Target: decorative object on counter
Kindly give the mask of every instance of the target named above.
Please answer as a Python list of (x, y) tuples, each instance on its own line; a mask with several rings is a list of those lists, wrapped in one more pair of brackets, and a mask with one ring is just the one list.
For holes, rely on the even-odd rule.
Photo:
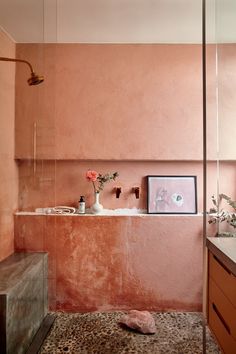
[(104, 188), (105, 183), (114, 180), (118, 177), (118, 172), (104, 174), (104, 175), (101, 174), (96, 171), (92, 170), (88, 170), (86, 173), (86, 177), (88, 181), (92, 182), (94, 190), (95, 202), (92, 206), (91, 208), (92, 212), (96, 214), (101, 212), (103, 210), (103, 206), (100, 203), (100, 193)]
[[(225, 221), (231, 226), (235, 229), (236, 229), (236, 201), (232, 200), (231, 198), (224, 194), (219, 194), (219, 196), (217, 200), (213, 194), (212, 198), (211, 198), (214, 205), (214, 207), (210, 209), (209, 214), (210, 218), (208, 222), (210, 224), (217, 224), (221, 223)], [(223, 232), (217, 232), (216, 236), (227, 237), (236, 237), (236, 232), (231, 232), (225, 231)], [(230, 212), (219, 207), (223, 199), (224, 200), (225, 200), (229, 206), (233, 208), (234, 212)]]
[(196, 176), (153, 176), (147, 176), (147, 191), (148, 189), (147, 198), (147, 208), (149, 214), (197, 214), (197, 195)]
[(103, 211), (103, 206), (104, 205), (100, 204), (100, 193), (96, 191), (94, 194), (95, 198), (95, 202), (94, 203), (91, 207), (91, 209), (92, 213), (96, 214), (101, 213), (102, 209)]
[(121, 192), (121, 187), (116, 187), (115, 189), (116, 195), (117, 200), (120, 196)]
[(152, 334), (156, 333), (156, 327), (154, 319), (152, 315), (147, 311), (145, 311), (131, 310), (128, 315), (124, 315), (120, 320), (119, 323), (123, 324), (129, 328), (133, 329), (144, 334)]
[(57, 206), (53, 207), (41, 208), (36, 208), (35, 211), (36, 213), (45, 214), (75, 214), (76, 212), (76, 208), (67, 206)]
[(134, 187), (133, 186), (132, 191), (135, 195), (136, 199), (139, 199), (140, 195), (140, 188), (138, 187)]
[(108, 173), (103, 175), (93, 170), (89, 170), (86, 172), (86, 176), (87, 180), (92, 182), (94, 190), (94, 192), (99, 192), (103, 190), (104, 188), (105, 183), (115, 179), (119, 176), (118, 172), (110, 173)]
[(78, 203), (78, 213), (81, 214), (85, 214), (85, 201), (84, 196), (80, 196), (80, 199)]

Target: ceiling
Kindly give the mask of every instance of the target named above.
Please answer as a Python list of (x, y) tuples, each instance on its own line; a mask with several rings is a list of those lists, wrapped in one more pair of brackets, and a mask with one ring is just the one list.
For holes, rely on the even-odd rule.
[[(62, 43), (201, 43), (201, 0), (0, 0), (0, 27), (11, 36), (15, 42), (22, 43), (57, 42)], [(235, 24), (236, 12), (236, 0), (215, 0), (222, 3), (217, 5), (221, 17), (217, 22), (222, 28), (226, 28), (228, 32), (217, 36), (223, 41), (236, 41), (236, 28)], [(214, 0), (208, 0), (208, 23), (208, 37), (213, 42), (215, 34)], [(231, 10), (231, 5), (235, 11)]]

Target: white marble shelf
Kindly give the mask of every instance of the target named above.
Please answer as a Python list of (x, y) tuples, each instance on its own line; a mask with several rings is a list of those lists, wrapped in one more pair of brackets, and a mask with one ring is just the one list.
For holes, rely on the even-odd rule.
[(131, 209), (127, 209), (123, 208), (125, 209), (105, 209), (101, 212), (102, 213), (94, 214), (88, 209), (87, 209), (85, 214), (71, 213), (58, 214), (58, 213), (37, 212), (21, 211), (14, 213), (18, 216), (22, 215), (43, 216), (41, 215), (53, 216), (80, 216), (84, 217), (89, 216), (95, 216), (93, 217), (100, 216), (138, 216), (142, 217), (151, 216), (171, 216), (169, 217), (178, 216), (178, 217), (185, 216), (183, 217), (189, 216), (191, 217), (202, 216), (202, 213), (194, 214), (149, 214), (148, 215), (147, 210), (141, 209), (134, 209), (136, 208)]

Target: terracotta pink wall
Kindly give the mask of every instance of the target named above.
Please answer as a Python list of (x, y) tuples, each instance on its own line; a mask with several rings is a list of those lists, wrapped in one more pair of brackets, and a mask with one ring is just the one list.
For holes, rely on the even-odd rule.
[[(106, 209), (129, 208), (147, 209), (147, 189), (146, 176), (154, 174), (173, 175), (177, 174), (182, 175), (186, 174), (188, 175), (193, 174), (198, 176), (198, 202), (199, 210), (202, 210), (202, 164), (199, 162), (164, 162), (134, 161), (130, 162), (120, 161), (54, 161), (38, 161), (36, 165), (31, 161), (21, 161), (19, 168), (19, 209), (31, 211), (38, 207), (44, 207), (56, 205), (63, 205), (76, 206), (80, 195), (84, 195), (88, 208), (94, 201), (94, 196), (92, 184), (86, 180), (85, 175), (86, 171), (90, 168), (94, 169), (102, 173), (119, 171), (117, 180), (106, 184), (104, 189), (101, 193), (100, 201)], [(140, 187), (140, 198), (136, 199), (132, 189), (137, 186)], [(122, 187), (122, 192), (118, 200), (115, 195), (115, 187)]]
[[(236, 130), (235, 116), (236, 106), (235, 94), (236, 86), (235, 64), (236, 58), (236, 44), (228, 44), (208, 45), (206, 49), (207, 69), (207, 136), (208, 140), (207, 145), (207, 155), (208, 159), (212, 159), (217, 158), (221, 160), (236, 160), (236, 152), (234, 145)], [(219, 155), (216, 155), (217, 145), (217, 133), (219, 138)], [(218, 107), (217, 105), (216, 88), (218, 88)], [(217, 55), (217, 64), (215, 59)]]
[[(17, 44), (17, 56), (29, 59), (37, 70), (45, 75), (45, 83), (39, 87), (29, 88), (26, 83), (29, 72), (27, 67), (19, 66), (17, 72), (16, 97), (16, 157), (27, 158), (33, 157), (35, 153), (38, 158), (75, 159), (105, 159), (126, 160), (130, 159), (165, 160), (202, 160), (202, 66), (200, 45), (167, 45), (163, 44), (123, 45), (106, 44), (102, 45), (70, 44)], [(235, 44), (223, 44), (217, 47), (218, 55), (220, 113), (220, 146), (222, 159), (235, 159), (233, 145), (235, 128), (233, 111), (235, 111), (234, 94), (236, 85), (234, 71), (236, 48)], [(216, 67), (216, 45), (207, 45), (207, 73), (208, 159), (216, 159)], [(37, 151), (33, 151), (34, 122), (36, 123)]]
[[(18, 183), (17, 178), (17, 168), (14, 159), (14, 130), (15, 108), (15, 64), (13, 63), (0, 62), (0, 172), (1, 170), (0, 177), (0, 260), (2, 260), (13, 252), (14, 248), (14, 236), (13, 213), (17, 208), (17, 187)], [(0, 30), (0, 56), (4, 56), (15, 57), (15, 44), (9, 39), (7, 35)]]
[(202, 299), (202, 216), (164, 216), (160, 217), (149, 215), (141, 216), (114, 216), (110, 217), (102, 216), (40, 216), (20, 215), (15, 217), (15, 223), (16, 227), (15, 240), (16, 249), (23, 251), (49, 251), (49, 292), (50, 306), (52, 310), (84, 311), (118, 309), (133, 309), (131, 308), (154, 310), (200, 310)]
[(33, 122), (37, 122), (37, 157), (45, 159), (71, 159), (158, 160), (202, 160), (202, 118), (201, 63), (201, 45), (179, 45), (147, 44), (143, 45), (127, 44), (118, 45), (108, 44), (101, 45), (71, 44), (50, 44), (46, 45), (30, 44), (17, 44), (17, 57), (29, 59), (34, 67), (45, 75), (45, 83), (39, 87), (29, 88), (25, 83), (28, 68), (17, 68), (16, 97), (16, 158), (33, 158)]
[(235, 72), (236, 52), (236, 44), (229, 44), (225, 45), (218, 45), (217, 51), (218, 53), (218, 75), (219, 105), (218, 103), (219, 111), (219, 160), (236, 160), (235, 138), (236, 134), (236, 122), (235, 118), (236, 110), (236, 101), (235, 97), (236, 87), (236, 76)]
[[(104, 208), (110, 209), (125, 208), (135, 208), (146, 209), (147, 191), (146, 176), (154, 174), (159, 175), (197, 175), (197, 181), (198, 211), (202, 212), (203, 191), (202, 176), (202, 162), (188, 162), (178, 161), (174, 162), (162, 161), (144, 161), (140, 162), (110, 161), (39, 161), (35, 164), (31, 161), (21, 161), (19, 165), (19, 210), (32, 211), (38, 207), (44, 207), (58, 205), (76, 206), (80, 195), (84, 195), (88, 208), (94, 201), (92, 184), (85, 179), (86, 171), (91, 168), (103, 173), (117, 170), (120, 174), (116, 181), (106, 184), (100, 198)], [(235, 162), (222, 162), (220, 172), (220, 190), (236, 199), (236, 177)], [(208, 209), (212, 207), (211, 198), (212, 195), (217, 195), (217, 163), (212, 161), (208, 163), (208, 174), (207, 203)], [(140, 199), (136, 199), (131, 189), (136, 186), (140, 187)], [(122, 192), (118, 200), (115, 196), (115, 187), (122, 187)]]
[[(236, 51), (236, 43), (229, 44), (207, 45), (207, 118), (208, 142), (207, 157), (211, 159), (213, 150), (218, 151), (217, 158), (219, 161), (219, 169), (217, 169), (215, 164), (215, 175), (213, 180), (210, 173), (208, 177), (208, 188), (211, 189), (212, 183), (218, 181), (218, 191), (227, 195), (236, 201), (236, 174), (235, 170), (236, 152), (235, 145), (236, 123), (235, 117), (236, 107), (235, 93), (236, 91), (236, 77), (235, 73)], [(218, 228), (222, 231), (231, 231), (234, 229), (227, 227), (226, 223), (220, 223)], [(223, 200), (221, 207), (233, 211)], [(211, 59), (217, 56), (217, 63)], [(213, 204), (208, 202), (208, 207)], [(218, 104), (215, 104), (218, 98)], [(216, 140), (218, 134), (218, 143)], [(213, 194), (217, 195), (217, 191)], [(217, 98), (216, 93), (219, 93)], [(215, 144), (214, 141), (213, 137), (215, 137)], [(216, 90), (218, 87), (218, 92)]]
[[(31, 61), (36, 71), (45, 74), (45, 84), (33, 88), (27, 87), (28, 68), (18, 66), (16, 80), (16, 156), (19, 160), (19, 206), (21, 210), (33, 210), (37, 207), (51, 206), (60, 204), (75, 205), (80, 195), (85, 195), (88, 207), (93, 201), (92, 186), (83, 178), (87, 169), (92, 168), (102, 173), (117, 171), (121, 174), (117, 181), (106, 186), (101, 201), (105, 208), (146, 208), (146, 191), (145, 176), (151, 174), (193, 174), (198, 176), (198, 207), (202, 211), (202, 99), (201, 76), (201, 47), (197, 45), (84, 45), (74, 44), (34, 45), (18, 44), (17, 55)], [(202, 250), (202, 216), (93, 217), (68, 217), (16, 216), (16, 250), (49, 250), (50, 274), (50, 303), (52, 309), (83, 310), (118, 308), (178, 309), (199, 310), (201, 304)], [(213, 69), (208, 83), (210, 108), (208, 124), (208, 158), (216, 159), (215, 82)], [(213, 161), (209, 166), (209, 179), (208, 198), (210, 207), (210, 196), (216, 193), (216, 165)], [(225, 181), (235, 181), (234, 163), (227, 163)], [(136, 200), (130, 189), (135, 186), (141, 186), (141, 199)], [(209, 46), (209, 65), (214, 64), (215, 57), (214, 46)], [(121, 199), (115, 199), (114, 186), (122, 186)], [(227, 191), (232, 185), (224, 183)], [(33, 156), (39, 160), (32, 161)]]

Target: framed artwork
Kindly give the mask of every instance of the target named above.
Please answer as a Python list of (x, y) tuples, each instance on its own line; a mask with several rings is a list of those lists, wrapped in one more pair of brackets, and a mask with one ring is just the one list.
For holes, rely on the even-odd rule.
[(149, 214), (197, 214), (197, 180), (196, 176), (170, 176), (156, 175), (147, 176), (147, 210)]

